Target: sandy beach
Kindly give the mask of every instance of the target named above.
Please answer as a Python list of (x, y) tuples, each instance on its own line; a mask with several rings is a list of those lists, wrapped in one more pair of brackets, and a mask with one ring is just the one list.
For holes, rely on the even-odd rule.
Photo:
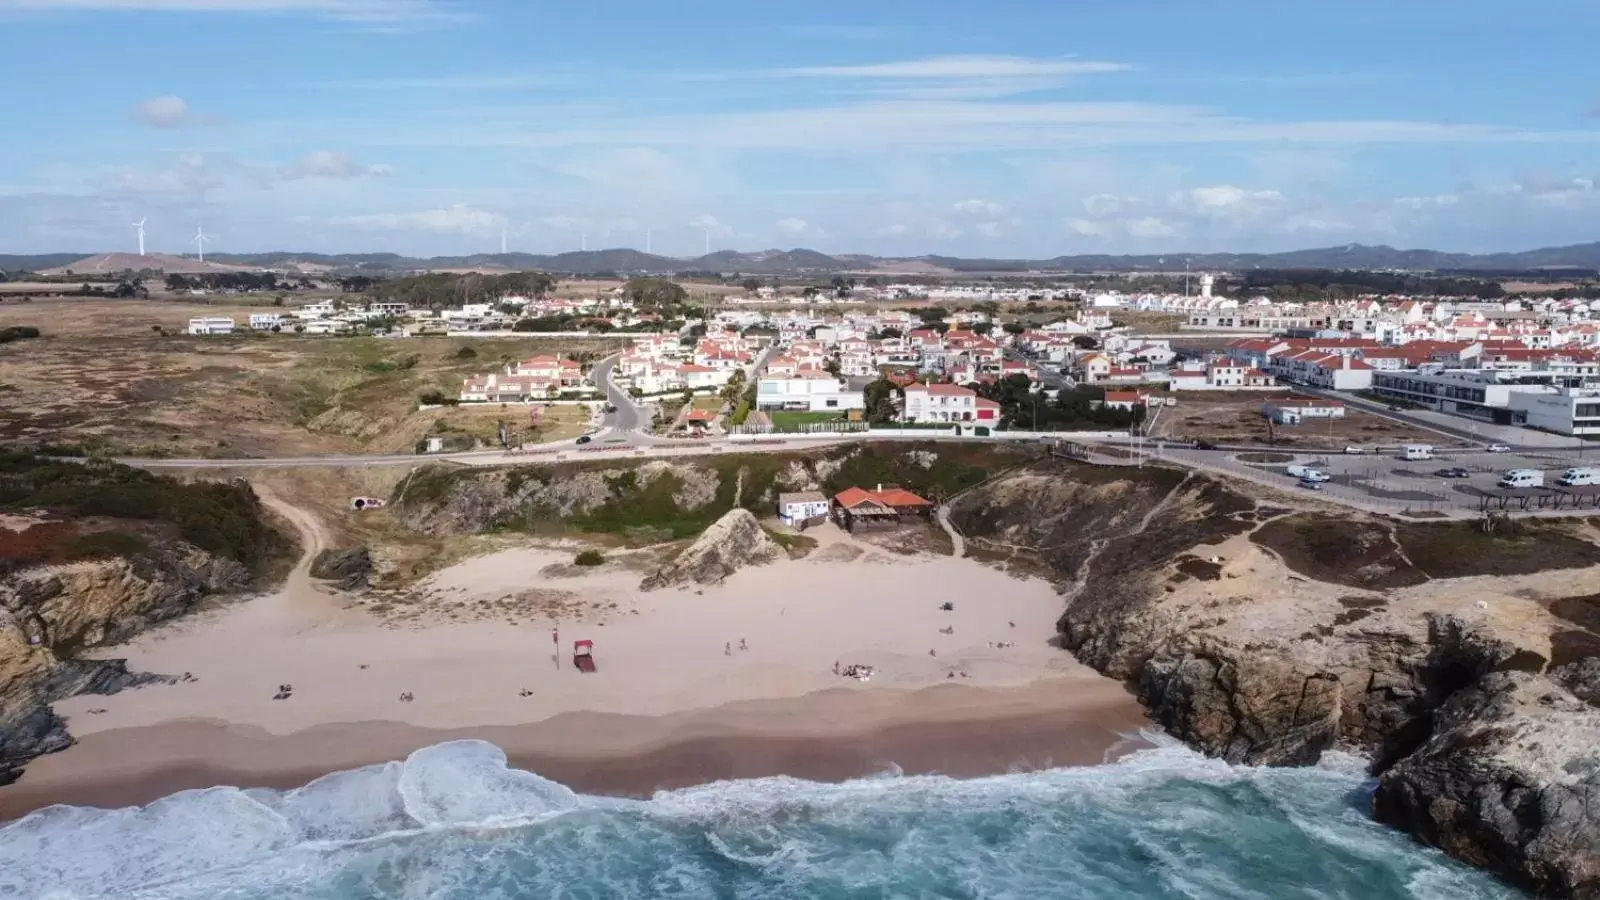
[[(642, 560), (621, 555), (593, 570), (574, 567), (569, 547), (526, 547), (471, 559), (417, 584), (409, 598), (378, 598), (361, 605), (309, 582), (301, 565), (282, 590), (170, 623), (102, 655), (127, 658), (134, 669), (192, 677), (110, 696), (82, 696), (56, 704), (80, 744), (32, 763), (20, 783), (0, 790), (0, 818), (58, 802), (111, 806), (150, 801), (176, 790), (221, 784), (290, 787), (335, 770), (398, 758), (422, 746), (469, 736), (504, 746), (514, 763), (590, 792), (636, 794), (723, 778), (783, 774), (835, 780), (892, 768), (974, 775), (1014, 768), (1101, 762), (1146, 723), (1128, 693), (1048, 644), (1061, 603), (1051, 586), (952, 557), (898, 556), (827, 527), (814, 532), (823, 542), (810, 556), (742, 570), (717, 587), (638, 591)], [(572, 666), (572, 642), (592, 639), (597, 672), (583, 675)], [(836, 675), (834, 663), (873, 667), (866, 681)]]

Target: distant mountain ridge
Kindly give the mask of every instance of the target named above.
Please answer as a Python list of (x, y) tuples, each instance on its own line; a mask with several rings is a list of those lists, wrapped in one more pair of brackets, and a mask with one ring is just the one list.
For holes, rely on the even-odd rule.
[[(829, 255), (803, 248), (749, 252), (725, 250), (694, 258), (675, 258), (624, 248), (545, 254), (514, 253), (416, 258), (389, 253), (335, 254), (280, 252), (249, 254), (210, 253), (207, 262), (226, 266), (390, 274), (445, 269), (534, 269), (563, 274), (663, 274), (688, 271), (772, 275), (832, 274), (846, 272), (928, 274), (1122, 271), (1241, 270), (1256, 268), (1285, 269), (1379, 269), (1507, 272), (1548, 270), (1558, 276), (1561, 269), (1600, 270), (1600, 242), (1513, 252), (1474, 254), (1356, 244), (1273, 253), (1178, 253), (1127, 255), (1096, 254), (1059, 256), (1047, 259), (992, 259), (939, 256), (883, 257), (864, 255)], [(0, 270), (105, 272), (105, 259), (139, 260), (130, 254), (0, 255)]]

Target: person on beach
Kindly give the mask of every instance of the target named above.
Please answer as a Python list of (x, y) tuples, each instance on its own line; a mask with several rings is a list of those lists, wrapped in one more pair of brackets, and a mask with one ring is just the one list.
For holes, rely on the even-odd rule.
[(732, 647), (731, 642), (725, 642), (725, 656), (732, 656)]
[(741, 638), (740, 643), (740, 651), (748, 651), (748, 646), (745, 638)]

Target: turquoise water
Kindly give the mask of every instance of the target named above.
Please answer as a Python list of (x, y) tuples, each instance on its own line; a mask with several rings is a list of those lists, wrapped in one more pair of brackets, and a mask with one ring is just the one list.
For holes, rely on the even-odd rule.
[(1359, 760), (1340, 757), (1311, 770), (1233, 768), (1172, 745), (1141, 751), (1116, 764), (962, 780), (887, 775), (834, 785), (779, 778), (717, 783), (634, 801), (582, 796), (537, 775), (506, 768), (504, 754), (488, 743), (458, 742), (419, 750), (406, 761), (335, 774), (291, 793), (223, 788), (174, 795), (142, 809), (107, 811), (60, 807), (42, 811), (0, 829), (0, 897), (242, 900), (250, 898), (509, 900), (513, 898), (1267, 898), (1466, 899), (1520, 896), (1492, 881), (1369, 821)]

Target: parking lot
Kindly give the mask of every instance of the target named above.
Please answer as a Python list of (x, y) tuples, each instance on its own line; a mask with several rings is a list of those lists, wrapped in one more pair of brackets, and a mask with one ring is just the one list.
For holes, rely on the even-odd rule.
[[(1513, 511), (1580, 507), (1588, 509), (1600, 500), (1600, 492), (1585, 488), (1561, 489), (1555, 482), (1568, 467), (1600, 466), (1600, 453), (1585, 457), (1571, 452), (1520, 451), (1494, 454), (1484, 450), (1452, 450), (1440, 448), (1431, 460), (1404, 460), (1397, 454), (1322, 454), (1264, 450), (1259, 452), (1167, 450), (1165, 454), (1178, 460), (1233, 472), (1260, 481), (1278, 481), (1285, 490), (1310, 490), (1299, 486), (1299, 479), (1285, 474), (1288, 464), (1309, 465), (1331, 476), (1319, 492), (1331, 500), (1348, 502), (1352, 505), (1414, 512), (1429, 511), (1462, 513), (1486, 508)], [(1499, 479), (1510, 469), (1531, 469), (1545, 472), (1546, 488), (1509, 491), (1498, 488)], [(1443, 478), (1438, 471), (1458, 468), (1467, 470), (1466, 478)]]

